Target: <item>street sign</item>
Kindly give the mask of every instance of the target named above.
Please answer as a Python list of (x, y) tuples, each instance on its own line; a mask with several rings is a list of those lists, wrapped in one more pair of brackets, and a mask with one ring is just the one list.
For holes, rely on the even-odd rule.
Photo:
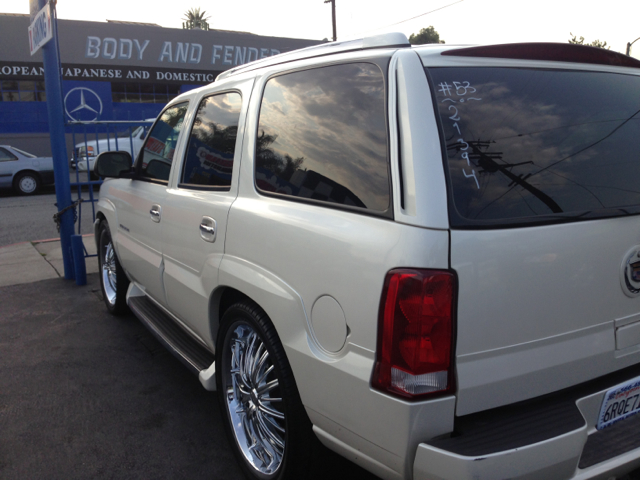
[(35, 16), (34, 20), (28, 28), (30, 51), (31, 55), (33, 55), (53, 37), (50, 5), (47, 3)]

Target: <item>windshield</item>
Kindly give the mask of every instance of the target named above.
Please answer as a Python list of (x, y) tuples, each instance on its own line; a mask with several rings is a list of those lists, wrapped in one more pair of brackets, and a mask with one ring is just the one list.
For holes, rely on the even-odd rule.
[(13, 150), (17, 152), (26, 157), (31, 158), (37, 158), (35, 155), (31, 154), (19, 149), (14, 147), (9, 147)]
[(512, 68), (455, 68), (428, 68), (436, 96), (439, 116), (444, 136), (450, 188), (453, 202), (451, 223), (455, 226), (490, 225), (505, 223), (539, 221), (545, 218), (567, 218), (618, 215), (640, 212), (640, 76), (598, 72)]

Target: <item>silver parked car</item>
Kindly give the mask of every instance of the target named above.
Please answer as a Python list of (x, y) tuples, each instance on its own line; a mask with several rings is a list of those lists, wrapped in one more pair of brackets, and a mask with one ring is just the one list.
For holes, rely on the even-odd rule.
[(0, 145), (0, 187), (13, 188), (19, 195), (30, 195), (34, 194), (39, 190), (40, 186), (54, 183), (53, 162), (52, 157), (38, 157), (24, 151), (8, 145)]
[(214, 83), (173, 99), (152, 127), (132, 169), (129, 152), (104, 152), (95, 163), (99, 175), (107, 178), (101, 191), (95, 228), (105, 305), (114, 314), (130, 309), (198, 376), (204, 388), (217, 391), (229, 440), (247, 477), (256, 480), (305, 479), (314, 438), (386, 480), (608, 479), (623, 475), (640, 465), (640, 62), (615, 52), (567, 44), (519, 44), (471, 47), (446, 45), (410, 46), (404, 34), (387, 34), (356, 41), (326, 44), (265, 59), (222, 73)]

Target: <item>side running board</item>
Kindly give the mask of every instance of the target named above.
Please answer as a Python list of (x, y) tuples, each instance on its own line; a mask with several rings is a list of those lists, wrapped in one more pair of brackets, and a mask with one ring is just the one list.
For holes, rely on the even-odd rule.
[(209, 368), (214, 362), (215, 356), (199, 342), (186, 332), (164, 312), (145, 296), (129, 297), (129, 307), (136, 316), (166, 348), (191, 370), (197, 374)]

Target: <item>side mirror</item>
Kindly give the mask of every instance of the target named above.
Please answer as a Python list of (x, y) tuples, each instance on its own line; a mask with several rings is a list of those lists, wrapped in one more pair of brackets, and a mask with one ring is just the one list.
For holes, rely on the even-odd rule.
[(109, 177), (116, 178), (121, 177), (123, 173), (130, 173), (132, 166), (132, 157), (130, 153), (125, 151), (110, 151), (99, 154), (95, 162), (94, 169), (95, 174), (100, 177)]

